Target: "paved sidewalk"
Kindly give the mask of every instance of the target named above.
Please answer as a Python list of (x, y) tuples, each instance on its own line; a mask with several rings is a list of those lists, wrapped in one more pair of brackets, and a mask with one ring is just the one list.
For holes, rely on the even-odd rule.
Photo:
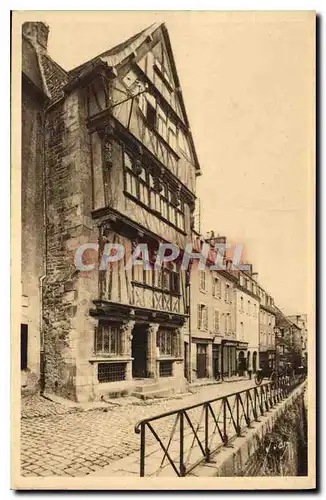
[[(34, 404), (25, 402), (21, 424), (21, 462), (22, 476), (82, 476), (93, 473), (114, 462), (139, 451), (139, 435), (134, 434), (134, 426), (138, 420), (166, 411), (173, 410), (201, 402), (211, 398), (222, 396), (236, 391), (245, 389), (253, 385), (253, 381), (243, 380), (235, 382), (206, 386), (198, 388), (196, 394), (183, 395), (180, 399), (174, 398), (149, 402), (137, 401), (122, 407), (108, 404), (104, 407), (82, 411), (71, 408), (62, 408), (56, 403), (40, 401), (39, 396), (35, 396)], [(159, 431), (164, 436), (168, 436), (171, 429), (170, 425), (163, 422)], [(41, 409), (41, 403), (45, 404), (46, 410)], [(33, 416), (32, 410), (33, 406), (36, 412)]]

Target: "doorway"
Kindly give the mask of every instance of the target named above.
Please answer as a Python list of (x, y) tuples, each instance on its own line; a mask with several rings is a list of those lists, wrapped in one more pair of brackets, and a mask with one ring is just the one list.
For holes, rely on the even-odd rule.
[(214, 378), (219, 380), (220, 378), (220, 369), (219, 356), (220, 358), (219, 350), (220, 346), (215, 344), (213, 344), (212, 349), (212, 354), (213, 372), (213, 376)]
[(28, 365), (28, 325), (26, 324), (21, 324), (21, 334), (20, 343), (21, 353), (20, 358), (21, 370), (26, 370)]
[(197, 344), (197, 378), (205, 378), (207, 375), (206, 371), (207, 351), (207, 345), (205, 344)]
[(253, 354), (253, 372), (255, 373), (257, 370), (257, 354), (256, 350)]
[(132, 359), (133, 357), (132, 366), (132, 374), (133, 378), (147, 378), (147, 358), (148, 336), (147, 325), (135, 325), (132, 332)]
[(238, 357), (238, 371), (240, 376), (243, 376), (246, 369), (246, 366), (245, 355), (243, 351), (240, 351)]

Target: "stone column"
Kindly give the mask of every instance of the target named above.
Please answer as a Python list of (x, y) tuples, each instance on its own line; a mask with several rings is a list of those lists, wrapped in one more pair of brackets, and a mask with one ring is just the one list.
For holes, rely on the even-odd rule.
[[(135, 323), (135, 321), (129, 321), (122, 324), (121, 329), (121, 356), (131, 358), (132, 351), (131, 347), (132, 333)], [(125, 380), (132, 380), (132, 362), (131, 360), (126, 363), (126, 375)]]
[(177, 349), (176, 356), (184, 359), (184, 340), (182, 328), (177, 328), (175, 332), (176, 336), (176, 341)]
[(147, 356), (147, 370), (149, 378), (155, 378), (158, 376), (157, 369), (157, 361), (156, 363), (157, 355), (157, 333), (159, 325), (154, 323), (150, 323), (148, 327), (148, 333)]

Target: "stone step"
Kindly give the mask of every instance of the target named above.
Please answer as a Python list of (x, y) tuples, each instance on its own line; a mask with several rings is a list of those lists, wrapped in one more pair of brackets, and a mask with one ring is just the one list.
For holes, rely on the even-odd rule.
[(156, 382), (154, 382), (154, 383), (136, 386), (135, 388), (135, 392), (145, 393), (155, 391), (161, 389), (162, 389), (162, 385), (160, 383)]
[(162, 398), (166, 398), (171, 396), (175, 393), (174, 392), (173, 388), (161, 388), (156, 390), (143, 392), (138, 392), (136, 391), (131, 393), (131, 395), (143, 400), (149, 399)]

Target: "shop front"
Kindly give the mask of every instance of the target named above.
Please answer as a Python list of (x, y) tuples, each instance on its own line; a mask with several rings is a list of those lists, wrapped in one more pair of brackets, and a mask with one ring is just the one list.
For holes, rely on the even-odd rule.
[(221, 343), (221, 370), (222, 378), (225, 378), (233, 376), (237, 374), (237, 347), (238, 343), (237, 341), (227, 340), (223, 339)]
[(237, 371), (239, 376), (244, 376), (247, 370), (250, 365), (250, 358), (249, 360), (248, 354), (250, 357), (250, 353), (248, 350), (248, 343), (244, 342), (237, 342)]

